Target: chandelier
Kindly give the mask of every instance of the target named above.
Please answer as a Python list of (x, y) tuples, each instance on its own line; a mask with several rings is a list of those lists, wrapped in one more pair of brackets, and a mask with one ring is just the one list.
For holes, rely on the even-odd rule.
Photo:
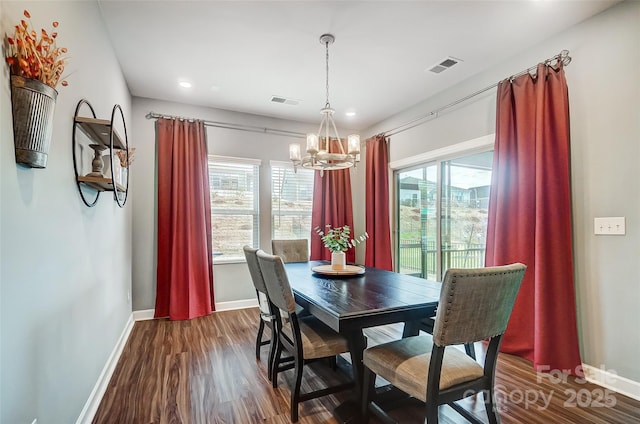
[[(318, 132), (307, 134), (306, 139), (306, 155), (302, 158), (300, 144), (296, 143), (290, 144), (289, 149), (290, 160), (294, 163), (294, 170), (298, 165), (308, 169), (321, 170), (321, 175), (328, 170), (346, 169), (356, 165), (359, 160), (360, 146), (360, 137), (356, 134), (352, 134), (347, 137), (347, 149), (346, 153), (332, 117), (335, 111), (330, 105), (329, 98), (329, 45), (335, 41), (335, 37), (331, 34), (323, 34), (320, 38), (320, 43), (325, 44), (326, 54), (326, 99), (325, 106), (321, 110), (322, 118)], [(330, 153), (330, 142), (335, 139), (339, 147), (339, 152)], [(329, 131), (333, 130), (333, 138)]]

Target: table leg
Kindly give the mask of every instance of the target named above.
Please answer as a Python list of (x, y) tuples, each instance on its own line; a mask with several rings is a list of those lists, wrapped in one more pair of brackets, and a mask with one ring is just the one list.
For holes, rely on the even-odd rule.
[(366, 340), (361, 329), (350, 333), (347, 338), (348, 340), (350, 351), (350, 355), (352, 359), (352, 364), (354, 377), (356, 384), (356, 393), (359, 401), (362, 390), (363, 374), (363, 352), (366, 347)]
[(350, 354), (352, 362), (352, 370), (355, 383), (354, 394), (353, 398), (346, 401), (337, 407), (334, 411), (334, 415), (338, 422), (351, 424), (360, 422), (360, 403), (362, 398), (363, 374), (363, 352), (366, 347), (366, 340), (363, 334), (362, 330), (356, 330), (346, 334), (348, 342)]
[(412, 336), (416, 336), (419, 334), (420, 328), (420, 322), (418, 321), (406, 321), (404, 324), (404, 328), (402, 338), (404, 338)]

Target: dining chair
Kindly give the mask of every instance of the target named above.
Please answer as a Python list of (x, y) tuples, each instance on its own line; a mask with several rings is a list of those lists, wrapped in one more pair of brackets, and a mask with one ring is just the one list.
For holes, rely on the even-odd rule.
[[(305, 262), (309, 262), (309, 256), (308, 239), (283, 239), (281, 240), (272, 240), (271, 244), (272, 246), (272, 254), (281, 257), (284, 263)], [(299, 317), (310, 314), (305, 309), (298, 305), (296, 311)], [(336, 369), (336, 363), (335, 358), (332, 361), (332, 367)]]
[(295, 262), (309, 262), (309, 256), (308, 239), (293, 239), (291, 240), (272, 240), (272, 251), (273, 255), (280, 256), (284, 263)]
[[(425, 417), (428, 424), (438, 423), (438, 407), (446, 403), (472, 423), (483, 423), (455, 402), (480, 392), (484, 394), (486, 413), (491, 424), (500, 423), (500, 418), (495, 404), (494, 383), (498, 352), (502, 336), (505, 331), (526, 268), (524, 264), (516, 263), (510, 265), (472, 269), (448, 269), (444, 278), (432, 336), (422, 335), (410, 337), (366, 349), (363, 356), (364, 372), (362, 411), (364, 422), (368, 423), (369, 413), (373, 412), (388, 422), (393, 422), (383, 409), (375, 401), (375, 380), (377, 375), (410, 396), (425, 402)], [(478, 363), (453, 345), (469, 343), (489, 339), (484, 365)]]
[[(419, 329), (429, 334), (433, 334), (433, 330), (435, 323), (435, 316), (429, 317), (420, 321), (420, 325)], [(464, 347), (466, 354), (475, 360), (476, 359), (474, 343), (465, 343)]]
[[(255, 350), (257, 360), (260, 360), (260, 350), (262, 346), (269, 345), (269, 351), (267, 368), (269, 380), (272, 380), (272, 366), (275, 353), (275, 345), (277, 339), (275, 335), (275, 328), (273, 324), (273, 316), (268, 298), (267, 290), (256, 253), (259, 249), (245, 245), (243, 249), (253, 284), (255, 288), (258, 301), (260, 318)], [(262, 341), (265, 326), (269, 328), (271, 333), (270, 339)]]
[[(268, 298), (272, 305), (271, 309), (274, 313), (274, 319), (275, 333), (277, 337), (276, 349), (272, 367), (272, 386), (277, 388), (277, 381), (278, 373), (292, 368), (295, 368), (295, 381), (291, 391), (291, 422), (297, 422), (299, 415), (299, 403), (348, 389), (354, 386), (353, 381), (335, 385), (301, 394), (301, 387), (304, 365), (316, 359), (331, 358), (348, 351), (347, 339), (327, 326), (311, 314), (300, 318), (296, 310), (296, 306), (282, 258), (259, 250), (257, 256), (267, 289)], [(292, 355), (293, 361), (285, 364), (280, 361), (283, 350)]]

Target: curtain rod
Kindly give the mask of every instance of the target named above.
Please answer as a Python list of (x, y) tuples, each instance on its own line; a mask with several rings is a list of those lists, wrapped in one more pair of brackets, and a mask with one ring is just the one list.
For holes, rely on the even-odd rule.
[[(388, 137), (394, 135), (423, 124), (425, 119), (432, 117), (445, 110), (459, 104), (485, 92), (497, 87), (500, 82), (498, 82), (434, 110), (425, 115), (421, 116), (387, 131), (382, 132), (381, 135)], [(292, 131), (269, 128), (224, 122), (203, 120), (204, 125), (213, 127), (253, 132), (279, 135), (297, 138), (305, 138), (307, 134)], [(544, 61), (547, 65), (554, 61), (562, 62), (564, 66), (568, 65), (571, 61), (568, 50), (562, 50), (560, 53)], [(150, 111), (146, 116), (147, 119), (156, 119), (160, 118), (177, 119), (192, 121), (197, 119), (172, 115), (160, 114)], [(508, 77), (510, 80), (530, 72), (536, 69), (536, 65)]]
[[(427, 114), (414, 119), (390, 130), (381, 133), (382, 136), (388, 137), (394, 135), (423, 124), (425, 122), (421, 122), (430, 117), (435, 116), (439, 113), (485, 92), (497, 87), (501, 83), (498, 82), (452, 102), (446, 105), (432, 111)], [(564, 66), (568, 65), (571, 61), (568, 50), (562, 50), (560, 53), (544, 61), (544, 65), (548, 65), (555, 61), (561, 62)], [(508, 77), (509, 81), (513, 79), (537, 69), (537, 65), (535, 65)]]
[[(307, 134), (291, 131), (270, 128), (223, 122), (203, 120), (205, 126), (237, 130), (252, 132), (272, 134), (298, 138), (305, 138)], [(148, 119), (160, 119), (158, 118), (177, 119), (190, 121), (194, 121), (197, 119), (164, 114), (160, 114), (150, 111), (145, 117)]]

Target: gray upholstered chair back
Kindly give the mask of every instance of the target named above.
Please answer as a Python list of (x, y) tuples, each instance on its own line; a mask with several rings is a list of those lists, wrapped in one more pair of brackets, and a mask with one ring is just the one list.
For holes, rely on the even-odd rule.
[(267, 289), (268, 297), (273, 304), (281, 310), (290, 314), (295, 312), (295, 302), (294, 298), (281, 257), (275, 255), (271, 255), (259, 249), (257, 256)]
[(435, 344), (439, 346), (468, 343), (493, 337), (504, 333), (526, 268), (524, 264), (516, 263), (510, 265), (472, 269), (449, 269), (445, 274), (434, 325), (433, 338)]
[(295, 239), (293, 240), (272, 240), (272, 251), (273, 255), (280, 256), (285, 263), (292, 262), (308, 262), (309, 260), (308, 239)]
[(255, 248), (245, 245), (243, 249), (251, 277), (255, 288), (258, 292), (267, 293), (267, 289), (264, 280), (256, 254), (259, 249)]
[(271, 316), (268, 301), (267, 290), (257, 257), (257, 252), (259, 249), (245, 245), (243, 249), (253, 284), (257, 292), (258, 302), (261, 313), (263, 317)]

